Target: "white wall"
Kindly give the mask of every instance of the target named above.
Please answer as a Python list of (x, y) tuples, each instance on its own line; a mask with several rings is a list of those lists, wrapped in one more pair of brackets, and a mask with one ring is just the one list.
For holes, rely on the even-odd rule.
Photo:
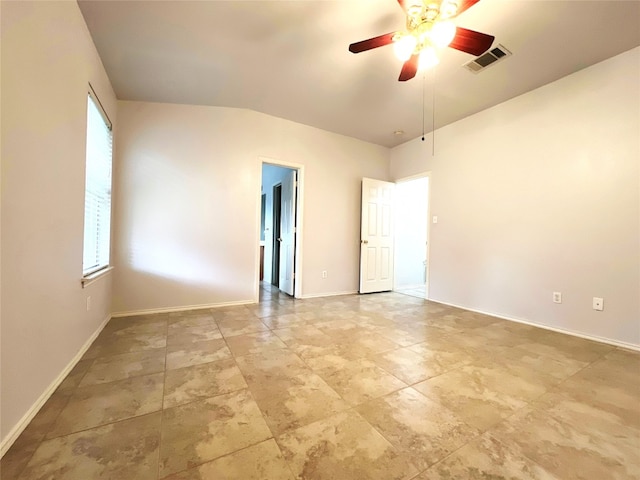
[(395, 216), (395, 254), (394, 263), (395, 283), (394, 288), (398, 289), (422, 286), (426, 284), (425, 273), (425, 263), (427, 254), (428, 176), (400, 182), (396, 185), (395, 194), (396, 209)]
[[(253, 302), (256, 295), (257, 281), (261, 157), (300, 164), (305, 168), (302, 237), (303, 247), (301, 280), (303, 296), (356, 291), (358, 285), (361, 176), (388, 179), (389, 149), (252, 111), (231, 108), (128, 102), (119, 102), (115, 182), (115, 232), (114, 312), (126, 312), (239, 302)], [(330, 272), (327, 279), (320, 278), (322, 269)]]
[[(2, 441), (5, 449), (32, 409), (49, 391), (61, 374), (109, 315), (111, 303), (111, 277), (107, 275), (85, 289), (81, 288), (84, 203), (86, 112), (88, 82), (92, 83), (111, 119), (115, 122), (117, 103), (76, 2), (1, 2), (2, 51), (1, 200), (2, 312), (1, 341)], [(86, 296), (92, 297), (91, 310), (86, 312)]]
[[(422, 143), (418, 138), (391, 150), (391, 176), (395, 179), (426, 171), (431, 171), (431, 214), (439, 217), (431, 232), (430, 299), (628, 344), (640, 345), (640, 202), (639, 198), (640, 130), (640, 47), (436, 131), (436, 155), (432, 158), (430, 138)], [(593, 296), (604, 297), (604, 312), (592, 311)], [(552, 291), (563, 292), (563, 304), (552, 304)]]
[(266, 197), (265, 220), (265, 239), (264, 244), (265, 248), (264, 261), (264, 281), (271, 283), (272, 276), (273, 240), (273, 234), (274, 230), (273, 221), (273, 187), (283, 181), (286, 176), (291, 170), (287, 168), (273, 165), (265, 164), (262, 170), (262, 190)]

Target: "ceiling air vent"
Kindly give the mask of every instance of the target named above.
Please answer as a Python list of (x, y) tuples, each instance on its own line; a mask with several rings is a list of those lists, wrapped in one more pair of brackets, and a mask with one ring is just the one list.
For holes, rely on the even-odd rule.
[(511, 55), (511, 52), (499, 43), (498, 45), (480, 56), (464, 65), (464, 67), (473, 73), (478, 73), (486, 68)]

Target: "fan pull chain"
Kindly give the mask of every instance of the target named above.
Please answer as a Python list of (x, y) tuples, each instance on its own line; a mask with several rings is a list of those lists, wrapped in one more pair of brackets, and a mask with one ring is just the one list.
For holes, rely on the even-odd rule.
[(422, 140), (424, 143), (425, 139), (425, 84), (426, 76), (427, 75), (423, 74), (422, 98)]
[(435, 101), (436, 79), (436, 70), (434, 67), (433, 71), (433, 75), (432, 96), (432, 156), (435, 156)]

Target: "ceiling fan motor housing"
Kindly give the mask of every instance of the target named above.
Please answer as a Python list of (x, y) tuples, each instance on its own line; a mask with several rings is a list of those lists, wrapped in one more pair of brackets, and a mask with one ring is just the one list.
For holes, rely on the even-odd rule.
[(457, 26), (449, 21), (481, 0), (397, 0), (406, 13), (406, 30), (389, 33), (351, 44), (348, 49), (353, 53), (359, 53), (386, 45), (393, 44), (397, 56), (404, 62), (399, 81), (405, 81), (415, 77), (420, 63), (420, 67), (428, 68), (437, 64), (439, 59), (435, 48), (448, 46), (454, 49), (478, 56), (488, 50), (494, 40), (492, 36)]

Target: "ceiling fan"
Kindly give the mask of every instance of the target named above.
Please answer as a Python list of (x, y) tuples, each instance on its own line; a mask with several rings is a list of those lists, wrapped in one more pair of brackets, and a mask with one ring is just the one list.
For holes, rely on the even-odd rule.
[(354, 43), (349, 46), (349, 51), (353, 53), (359, 53), (393, 43), (396, 56), (404, 62), (398, 81), (406, 81), (416, 76), (418, 68), (429, 68), (439, 63), (436, 48), (443, 48), (447, 46), (472, 55), (479, 56), (489, 49), (495, 37), (479, 32), (456, 26), (451, 20), (481, 0), (397, 0), (401, 7), (406, 11), (406, 29), (389, 33)]

